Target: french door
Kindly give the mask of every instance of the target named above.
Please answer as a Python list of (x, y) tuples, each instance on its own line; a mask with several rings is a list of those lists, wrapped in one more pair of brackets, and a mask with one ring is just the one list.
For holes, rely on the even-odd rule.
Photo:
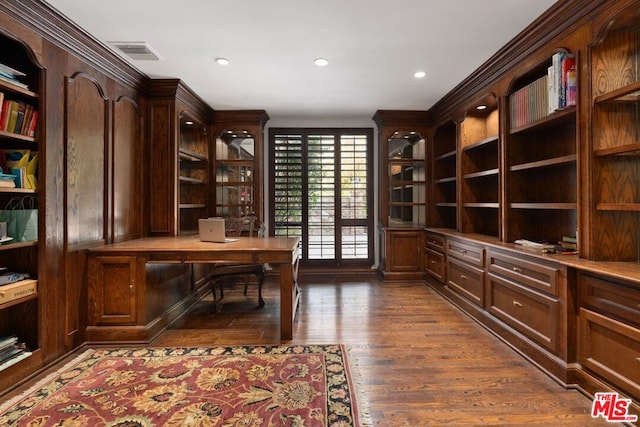
[(373, 263), (373, 244), (372, 149), (373, 129), (315, 129), (281, 128), (270, 130), (269, 140), (270, 166), (270, 234), (274, 236), (300, 236), (302, 241), (302, 263), (308, 265), (349, 265)]

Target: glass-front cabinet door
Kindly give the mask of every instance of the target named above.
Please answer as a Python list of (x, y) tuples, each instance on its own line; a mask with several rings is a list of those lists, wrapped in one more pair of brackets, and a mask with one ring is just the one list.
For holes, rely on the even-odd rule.
[(389, 178), (388, 195), (389, 205), (388, 203), (389, 226), (403, 226), (407, 225), (420, 226), (425, 225), (426, 209), (425, 139), (417, 132), (399, 132), (394, 133), (388, 142), (388, 174)]
[(254, 215), (256, 211), (255, 198), (256, 187), (255, 182), (255, 138), (246, 131), (225, 131), (216, 139), (216, 160), (215, 164), (216, 190), (216, 216), (231, 217), (238, 217), (248, 215)]

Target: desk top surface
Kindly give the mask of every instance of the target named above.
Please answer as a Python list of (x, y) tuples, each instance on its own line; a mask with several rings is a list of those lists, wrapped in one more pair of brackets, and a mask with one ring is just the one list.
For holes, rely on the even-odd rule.
[(230, 253), (247, 252), (251, 253), (262, 252), (286, 252), (290, 254), (297, 250), (301, 238), (295, 237), (240, 237), (236, 242), (222, 243), (204, 242), (200, 241), (198, 235), (158, 237), (148, 237), (95, 247), (89, 249), (89, 253), (121, 253), (144, 252), (150, 253), (159, 252), (177, 252), (192, 253), (207, 252)]

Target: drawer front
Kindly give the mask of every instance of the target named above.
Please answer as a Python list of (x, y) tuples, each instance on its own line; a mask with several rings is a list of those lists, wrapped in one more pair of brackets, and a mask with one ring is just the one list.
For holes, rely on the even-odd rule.
[(426, 232), (426, 246), (436, 251), (441, 252), (445, 252), (445, 238), (446, 237)]
[(560, 266), (556, 267), (544, 265), (533, 261), (528, 258), (524, 259), (489, 250), (488, 255), (488, 270), (493, 273), (545, 292), (555, 296), (558, 296), (558, 284), (560, 273)]
[(611, 316), (640, 326), (640, 288), (626, 285), (620, 282), (609, 280), (588, 274), (584, 273), (580, 273), (579, 278), (579, 296), (581, 305), (596, 309)]
[(437, 252), (427, 247), (425, 254), (426, 269), (428, 273), (441, 282), (444, 282), (445, 276), (445, 258), (443, 253)]
[(468, 263), (479, 268), (484, 269), (484, 255), (485, 249), (483, 247), (451, 239), (446, 239), (447, 252), (447, 256), (451, 256), (463, 260)]
[(578, 359), (581, 365), (620, 388), (627, 392), (635, 399), (640, 399), (640, 330), (597, 313), (581, 308), (579, 318), (579, 336)]
[(540, 345), (554, 352), (559, 352), (559, 313), (560, 305), (558, 300), (510, 281), (489, 272), (487, 283), (487, 310), (494, 316)]
[(464, 263), (455, 259), (449, 258), (447, 262), (447, 283), (450, 289), (459, 294), (480, 307), (484, 307), (484, 271)]

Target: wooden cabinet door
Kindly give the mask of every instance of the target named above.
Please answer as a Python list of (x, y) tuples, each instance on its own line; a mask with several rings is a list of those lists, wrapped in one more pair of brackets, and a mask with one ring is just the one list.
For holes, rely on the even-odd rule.
[(135, 324), (140, 314), (137, 309), (138, 273), (138, 267), (137, 258), (133, 256), (111, 256), (109, 257), (90, 257), (89, 262), (89, 302), (90, 306), (88, 310), (89, 325), (93, 326), (100, 325), (116, 325)]
[(423, 232), (418, 230), (399, 231), (395, 230), (387, 232), (387, 270), (394, 272), (418, 272), (422, 271), (422, 260), (421, 249)]

